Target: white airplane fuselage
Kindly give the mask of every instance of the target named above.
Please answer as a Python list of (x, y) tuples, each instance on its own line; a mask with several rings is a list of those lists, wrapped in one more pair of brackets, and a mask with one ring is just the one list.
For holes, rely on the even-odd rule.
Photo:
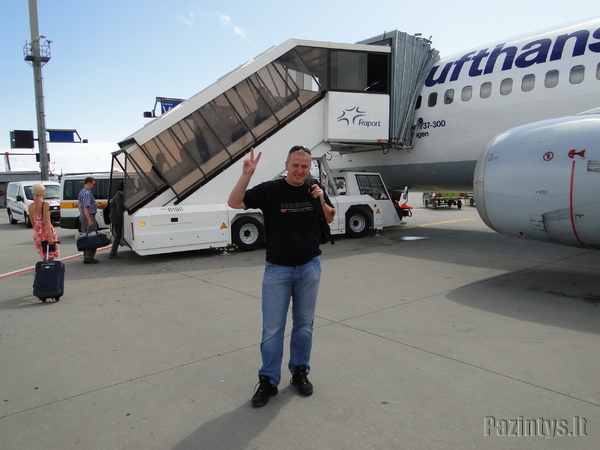
[(600, 106), (600, 17), (475, 48), (438, 61), (430, 72), (421, 94), (421, 100), (416, 113), (417, 120), (413, 148), (334, 155), (331, 162), (332, 167), (380, 172), (392, 190), (402, 189), (405, 185), (434, 191), (447, 189), (464, 191), (472, 189), (475, 167), (479, 157), (497, 135), (517, 126), (542, 120), (572, 115)]

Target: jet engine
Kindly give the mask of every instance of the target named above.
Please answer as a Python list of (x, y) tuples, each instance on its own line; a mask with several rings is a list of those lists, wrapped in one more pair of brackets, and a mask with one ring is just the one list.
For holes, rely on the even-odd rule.
[(579, 115), (533, 123), (509, 130), (496, 137), (488, 149), (481, 156), (476, 167), (474, 179), (474, 194), (479, 215), (490, 228), (502, 234), (534, 240), (587, 248), (600, 249), (600, 108)]

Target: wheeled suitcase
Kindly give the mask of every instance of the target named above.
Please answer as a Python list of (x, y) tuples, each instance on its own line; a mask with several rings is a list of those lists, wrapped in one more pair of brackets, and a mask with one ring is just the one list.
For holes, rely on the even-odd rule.
[[(37, 297), (44, 303), (49, 298), (53, 298), (57, 301), (59, 301), (64, 292), (65, 264), (57, 260), (55, 261), (40, 261), (36, 263), (35, 271), (35, 275), (33, 287), (33, 295)], [(47, 252), (49, 252), (49, 247)]]

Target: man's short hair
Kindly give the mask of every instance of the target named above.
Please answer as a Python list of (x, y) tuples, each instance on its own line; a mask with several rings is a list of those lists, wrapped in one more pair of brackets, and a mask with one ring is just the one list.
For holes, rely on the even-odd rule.
[(312, 160), (311, 152), (307, 147), (299, 145), (296, 145), (291, 148), (288, 153), (287, 162), (289, 162), (291, 158), (292, 153), (299, 152), (303, 152), (308, 155)]
[(87, 184), (95, 181), (95, 178), (90, 176), (91, 177), (86, 177), (84, 181), (84, 184)]

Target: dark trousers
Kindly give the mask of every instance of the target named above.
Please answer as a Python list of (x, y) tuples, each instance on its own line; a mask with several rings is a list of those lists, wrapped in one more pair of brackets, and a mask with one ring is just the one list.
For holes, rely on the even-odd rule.
[(120, 244), (123, 237), (123, 227), (122, 225), (118, 225), (113, 223), (112, 225), (111, 223), (111, 231), (113, 235), (114, 238), (112, 246), (110, 253), (110, 256), (114, 256), (117, 254), (118, 248)]

